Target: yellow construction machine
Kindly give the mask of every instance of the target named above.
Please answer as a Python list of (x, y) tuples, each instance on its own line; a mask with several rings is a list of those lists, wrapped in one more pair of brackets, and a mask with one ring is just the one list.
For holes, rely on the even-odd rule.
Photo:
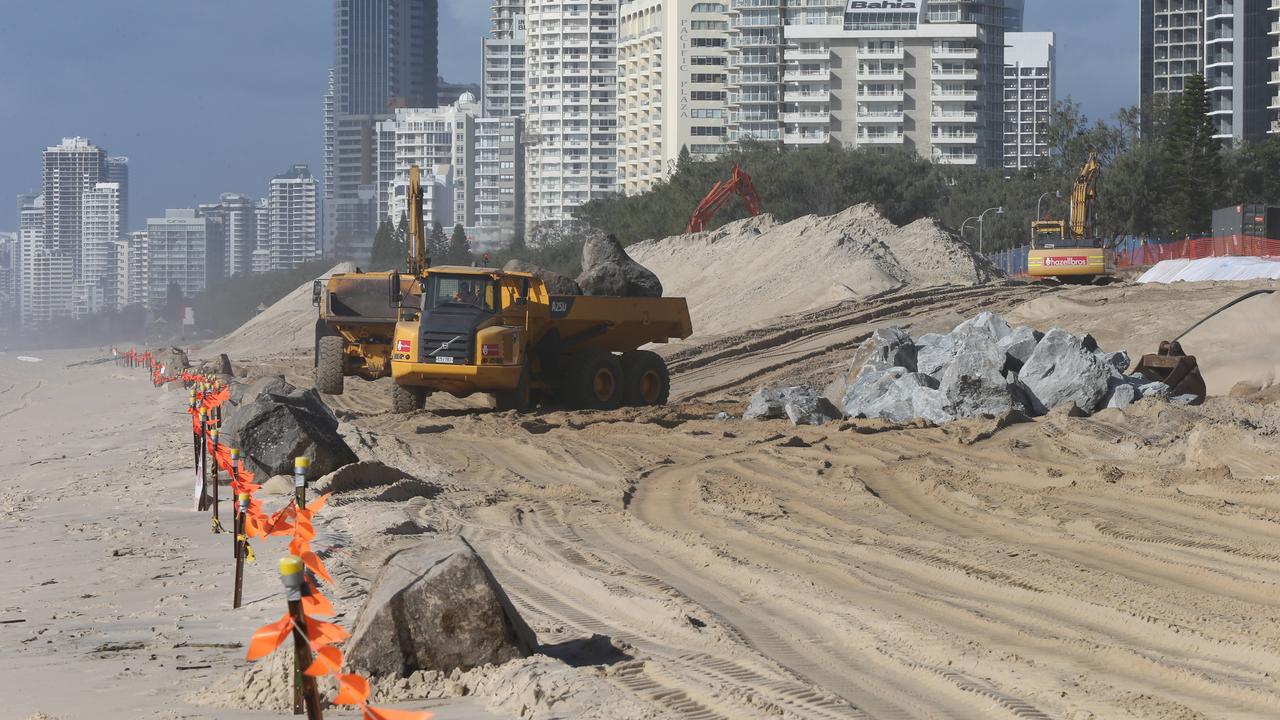
[(476, 393), (493, 394), (498, 408), (524, 410), (543, 399), (583, 409), (610, 409), (625, 405), (659, 405), (667, 403), (670, 388), (667, 364), (657, 353), (638, 349), (647, 344), (686, 338), (693, 332), (685, 298), (554, 296), (534, 274), (487, 268), (441, 266), (423, 269), (413, 280), (415, 300), (406, 301), (401, 278), (394, 272), (388, 282), (392, 303), (400, 308), (391, 361), (394, 383), (392, 400), (394, 412), (405, 413), (422, 408), (429, 394), (442, 391), (461, 398)]
[(1106, 248), (1094, 230), (1093, 208), (1097, 194), (1097, 182), (1100, 170), (1096, 154), (1092, 152), (1080, 171), (1071, 193), (1069, 221), (1046, 219), (1033, 221), (1031, 228), (1031, 247), (1028, 258), (1028, 274), (1033, 277), (1052, 277), (1064, 281), (1080, 281), (1087, 282), (1114, 274), (1114, 254)]
[[(392, 277), (401, 278), (397, 272), (362, 272), (358, 270), (352, 273), (335, 273), (325, 281), (316, 280), (313, 286), (313, 302), (318, 308), (318, 318), (315, 325), (314, 386), (322, 393), (343, 394), (345, 377), (352, 376), (373, 380), (391, 375), (391, 347), (396, 321), (396, 308), (388, 303), (387, 284)], [(402, 293), (409, 294), (412, 289), (412, 277), (428, 266), (422, 208), (421, 174), (417, 165), (411, 168), (407, 193), (408, 207), (407, 270), (411, 275), (403, 277)]]

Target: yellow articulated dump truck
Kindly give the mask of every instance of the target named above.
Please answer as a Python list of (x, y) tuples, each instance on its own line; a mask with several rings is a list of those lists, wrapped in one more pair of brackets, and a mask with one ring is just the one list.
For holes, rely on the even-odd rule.
[(1113, 275), (1115, 271), (1114, 255), (1094, 232), (1094, 206), (1096, 199), (1096, 188), (1100, 167), (1095, 153), (1091, 153), (1074, 184), (1070, 202), (1070, 220), (1039, 220), (1032, 223), (1032, 244), (1028, 256), (1028, 274), (1032, 277), (1051, 277), (1065, 282), (1076, 281), (1087, 282)]
[[(319, 308), (315, 329), (314, 384), (317, 391), (328, 394), (343, 394), (345, 377), (353, 376), (371, 380), (391, 376), (391, 344), (397, 318), (396, 308), (388, 303), (387, 284), (393, 272), (357, 272), (351, 273), (335, 273), (326, 281), (316, 280), (313, 287), (313, 304)], [(410, 294), (414, 285), (412, 276), (428, 266), (422, 208), (421, 174), (417, 164), (410, 167), (407, 197), (409, 226), (406, 265), (410, 274), (401, 280), (403, 294)]]
[(400, 308), (391, 356), (394, 412), (405, 413), (423, 408), (427, 397), (436, 391), (464, 397), (477, 393), (491, 393), (500, 409), (525, 410), (543, 399), (582, 409), (612, 409), (624, 405), (661, 405), (667, 403), (670, 387), (667, 365), (659, 355), (640, 347), (690, 337), (693, 328), (684, 298), (573, 296), (551, 296), (542, 282), (532, 274), (487, 268), (440, 266), (426, 269), (414, 279), (414, 295), (404, 294), (399, 276), (393, 273), (388, 283), (393, 303)]

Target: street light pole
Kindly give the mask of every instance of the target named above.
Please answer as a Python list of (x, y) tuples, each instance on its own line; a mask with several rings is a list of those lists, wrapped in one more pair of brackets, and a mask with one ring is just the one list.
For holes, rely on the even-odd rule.
[(976, 216), (966, 219), (962, 224), (960, 231), (961, 240), (964, 241), (964, 230), (972, 220), (973, 221), (980, 219)]
[(1047, 192), (1042, 194), (1037, 201), (1037, 206), (1036, 219), (1037, 221), (1042, 219), (1041, 208), (1041, 203), (1046, 196), (1053, 195), (1058, 199), (1061, 199), (1061, 191), (1053, 191), (1051, 192)]
[(983, 255), (983, 248), (984, 242), (983, 238), (984, 230), (984, 223), (985, 215), (994, 211), (998, 215), (1003, 215), (1003, 206), (999, 207), (991, 208), (985, 211), (978, 217), (979, 237), (979, 255)]

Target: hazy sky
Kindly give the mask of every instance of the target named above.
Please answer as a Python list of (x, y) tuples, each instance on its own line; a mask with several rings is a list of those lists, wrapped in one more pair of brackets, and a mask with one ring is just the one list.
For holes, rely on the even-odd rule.
[[(65, 136), (84, 135), (113, 154), (131, 158), (131, 230), (170, 207), (191, 207), (228, 191), (262, 197), (269, 178), (296, 163), (308, 163), (317, 176), (322, 174), (322, 100), (332, 56), (331, 0), (7, 0), (0, 16), (0, 232), (16, 229), (15, 194), (40, 187), (42, 150)], [(1027, 0), (1026, 30), (1054, 30), (1058, 33), (1059, 95), (1076, 98), (1090, 116), (1108, 115), (1137, 101), (1137, 2), (1133, 0)], [(484, 0), (440, 0), (440, 67), (449, 81), (479, 81), (481, 39), (487, 30), (488, 3)]]

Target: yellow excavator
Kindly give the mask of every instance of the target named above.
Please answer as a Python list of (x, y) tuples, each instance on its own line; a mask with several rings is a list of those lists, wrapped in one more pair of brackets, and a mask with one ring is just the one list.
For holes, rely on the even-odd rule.
[(1028, 258), (1028, 274), (1033, 277), (1053, 277), (1065, 282), (1088, 282), (1112, 275), (1114, 271), (1114, 254), (1106, 248), (1094, 230), (1094, 210), (1100, 166), (1095, 152), (1091, 152), (1079, 173), (1071, 195), (1069, 221), (1048, 219), (1035, 220), (1031, 226), (1031, 247)]
[[(343, 394), (345, 377), (352, 376), (372, 380), (391, 376), (391, 347), (397, 319), (395, 306), (389, 305), (387, 287), (392, 278), (402, 278), (398, 272), (357, 272), (335, 273), (325, 281), (316, 280), (313, 286), (313, 304), (318, 307), (318, 318), (315, 325), (314, 384), (318, 391), (328, 394)], [(413, 279), (431, 263), (426, 255), (425, 226), (422, 214), (421, 172), (417, 165), (410, 167), (407, 195), (409, 225), (407, 243), (406, 274), (402, 279), (402, 290), (407, 296), (414, 289)]]

